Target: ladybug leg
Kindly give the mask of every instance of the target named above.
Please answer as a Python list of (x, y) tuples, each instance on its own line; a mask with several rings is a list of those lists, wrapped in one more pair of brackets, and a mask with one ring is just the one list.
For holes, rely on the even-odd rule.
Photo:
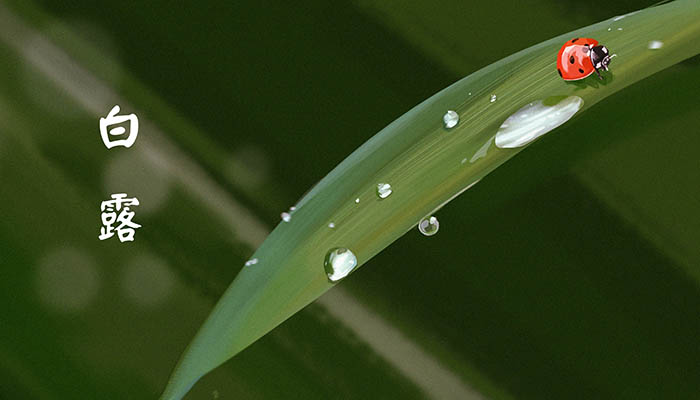
[(603, 80), (603, 78), (600, 73), (600, 72), (596, 67), (595, 71), (597, 74), (600, 80)]

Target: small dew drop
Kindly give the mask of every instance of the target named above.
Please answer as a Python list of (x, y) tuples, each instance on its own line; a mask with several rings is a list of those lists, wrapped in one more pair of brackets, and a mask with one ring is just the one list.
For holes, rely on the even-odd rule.
[(459, 121), (459, 116), (456, 112), (452, 110), (448, 110), (443, 117), (443, 121), (445, 126), (445, 128), (450, 129), (457, 125)]
[(245, 266), (249, 266), (254, 265), (258, 263), (258, 259), (256, 257), (245, 262)]
[(607, 31), (611, 31), (613, 29), (609, 27), (608, 29), (607, 27)]
[(392, 194), (393, 191), (390, 184), (386, 183), (379, 183), (377, 186), (377, 190), (376, 192), (379, 199), (384, 199), (388, 197)]
[(285, 212), (284, 212), (282, 214), (281, 212), (281, 217), (284, 222), (289, 222), (291, 219), (291, 215), (289, 213)]
[(343, 248), (334, 248), (327, 253), (324, 262), (324, 269), (330, 282), (337, 282), (349, 275), (357, 266), (357, 258), (349, 249)]
[(648, 48), (653, 50), (662, 48), (663, 46), (663, 42), (656, 40), (649, 42), (648, 47)]
[(438, 232), (439, 228), (439, 222), (435, 216), (429, 216), (431, 217), (426, 217), (422, 219), (418, 224), (418, 228), (421, 233), (426, 236), (433, 236)]
[(471, 96), (472, 94), (472, 92), (470, 92), (467, 94)]
[(296, 208), (297, 207), (293, 206), (291, 207), (290, 207), (289, 211), (291, 212), (296, 210)]
[(490, 102), (492, 103), (496, 101), (497, 99), (497, 98), (496, 94), (492, 94), (490, 98)]
[(335, 228), (335, 223), (331, 222), (328, 224), (328, 227), (332, 229)]
[(622, 31), (624, 29), (620, 27), (616, 29), (619, 31)]

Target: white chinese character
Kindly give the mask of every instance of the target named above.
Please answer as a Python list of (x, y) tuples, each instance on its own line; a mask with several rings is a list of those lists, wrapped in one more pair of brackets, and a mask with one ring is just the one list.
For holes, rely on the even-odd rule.
[[(102, 139), (106, 147), (109, 149), (116, 146), (123, 146), (128, 148), (132, 146), (137, 138), (139, 125), (137, 116), (135, 114), (123, 115), (117, 115), (121, 108), (116, 104), (109, 113), (106, 118), (100, 118), (100, 131)], [(128, 133), (123, 126), (119, 126), (109, 129), (112, 126), (120, 124), (129, 120), (129, 129)], [(120, 137), (124, 137), (121, 139), (116, 138), (112, 140), (111, 136)]]
[[(111, 194), (113, 200), (109, 200), (101, 202), (101, 207), (102, 213), (101, 218), (103, 226), (100, 230), (99, 240), (104, 240), (114, 236), (114, 231), (116, 230), (120, 242), (130, 241), (134, 240), (135, 229), (139, 228), (142, 226), (132, 221), (135, 214), (129, 207), (132, 206), (138, 206), (139, 202), (137, 198), (126, 198), (127, 194), (123, 193)], [(111, 226), (116, 223), (121, 224), (116, 227)]]

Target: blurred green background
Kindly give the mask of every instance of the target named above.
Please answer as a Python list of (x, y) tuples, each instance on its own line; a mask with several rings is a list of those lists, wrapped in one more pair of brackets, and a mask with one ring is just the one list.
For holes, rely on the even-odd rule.
[[(286, 209), (353, 150), (408, 109), (449, 84), (501, 58), (563, 32), (650, 5), (651, 1), (413, 1), (356, 0), (289, 2), (262, 0), (188, 2), (4, 0), (0, 5), (0, 371), (0, 399), (152, 399), (158, 396), (179, 356), (225, 288)], [(700, 148), (700, 64), (697, 56), (617, 94), (524, 151), (439, 212), (440, 232), (430, 239), (412, 231), (318, 300), (197, 384), (187, 399), (387, 399), (698, 398), (700, 385), (700, 171), (696, 148)], [(134, 220), (143, 225), (132, 244), (98, 240), (101, 201), (120, 191), (140, 199)], [(140, 117), (141, 126), (135, 147), (106, 150), (99, 137), (98, 122), (116, 104)]]

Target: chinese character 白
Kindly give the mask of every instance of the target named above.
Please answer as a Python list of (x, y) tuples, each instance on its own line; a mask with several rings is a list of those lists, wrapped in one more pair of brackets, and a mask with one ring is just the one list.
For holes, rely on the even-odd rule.
[[(114, 236), (115, 229), (120, 242), (130, 241), (134, 240), (135, 229), (139, 228), (142, 226), (132, 221), (135, 213), (129, 209), (132, 206), (138, 206), (139, 202), (137, 198), (126, 198), (126, 193), (111, 194), (112, 200), (106, 200), (101, 203), (101, 218), (103, 226), (100, 230), (99, 240), (104, 240)], [(114, 227), (115, 222), (120, 225)]]
[[(105, 146), (109, 149), (116, 146), (123, 146), (127, 148), (131, 147), (137, 138), (139, 125), (137, 116), (135, 114), (123, 115), (117, 115), (121, 108), (116, 104), (109, 113), (106, 118), (100, 118), (100, 133)], [(129, 121), (128, 133), (126, 128), (122, 126), (114, 126), (123, 123)], [(113, 129), (109, 127), (114, 125)]]

